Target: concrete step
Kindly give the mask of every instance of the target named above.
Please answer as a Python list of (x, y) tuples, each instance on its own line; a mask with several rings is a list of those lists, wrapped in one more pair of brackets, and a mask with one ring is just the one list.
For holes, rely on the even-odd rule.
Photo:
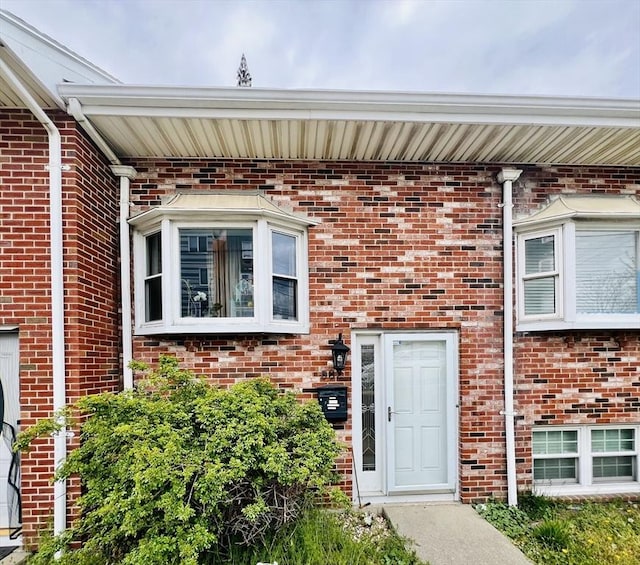
[(432, 565), (532, 565), (520, 550), (513, 545), (509, 539), (478, 515), (471, 506), (457, 503), (433, 503), (429, 504), (383, 505), (382, 511), (398, 533), (414, 541), (414, 548), (418, 556)]

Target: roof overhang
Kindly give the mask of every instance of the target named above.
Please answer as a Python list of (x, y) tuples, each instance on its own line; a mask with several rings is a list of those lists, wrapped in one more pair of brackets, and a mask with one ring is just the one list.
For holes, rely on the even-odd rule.
[(356, 91), (292, 90), (249, 88), (198, 88), (150, 86), (65, 84), (59, 86), (59, 93), (66, 102), (76, 99), (84, 115), (121, 158), (168, 157), (412, 161), (443, 162), (493, 162), (507, 164), (566, 164), (640, 166), (640, 101), (581, 98), (529, 97)]
[[(59, 108), (64, 109), (64, 104), (57, 91), (57, 85), (63, 82), (74, 82), (86, 84), (118, 83), (115, 78), (6, 10), (0, 10), (0, 59), (19, 80), (40, 107), (48, 109)], [(0, 71), (0, 108), (25, 108), (24, 103), (11, 82), (4, 74)]]

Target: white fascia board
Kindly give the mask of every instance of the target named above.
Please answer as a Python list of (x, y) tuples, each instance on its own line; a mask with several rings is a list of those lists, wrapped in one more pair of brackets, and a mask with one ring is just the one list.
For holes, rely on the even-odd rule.
[(432, 122), (494, 124), (527, 124), (640, 128), (640, 100), (542, 97), (528, 97), (388, 92), (308, 90), (280, 90), (245, 88), (199, 88), (147, 86), (62, 84), (57, 89), (63, 99), (78, 98), (86, 115), (105, 115), (198, 118), (256, 119), (297, 119)]

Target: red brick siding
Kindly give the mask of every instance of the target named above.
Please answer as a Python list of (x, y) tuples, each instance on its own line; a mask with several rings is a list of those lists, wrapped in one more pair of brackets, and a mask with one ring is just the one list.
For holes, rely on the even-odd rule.
[[(19, 325), (21, 424), (24, 428), (51, 414), (52, 402), (51, 318), (49, 208), (48, 141), (45, 129), (26, 111), (0, 111), (0, 283), (0, 325)], [(118, 291), (117, 282), (117, 183), (95, 149), (85, 139), (74, 122), (61, 112), (53, 115), (62, 137), (63, 163), (71, 166), (71, 170), (63, 173), (63, 225), (65, 304), (65, 332), (67, 355), (67, 396), (70, 401), (81, 395), (118, 388), (119, 360)], [(38, 442), (22, 460), (23, 517), (25, 537), (30, 542), (51, 516), (53, 490), (50, 481), (53, 469), (51, 440)]]
[[(516, 408), (520, 415), (516, 432), (518, 475), (521, 480), (520, 488), (525, 488), (531, 484), (531, 426), (630, 423), (640, 423), (640, 331), (620, 331), (574, 331), (521, 334), (515, 338), (515, 374)], [(526, 168), (514, 191), (515, 213), (525, 214), (541, 208), (549, 195), (583, 193), (640, 195), (640, 169), (548, 167), (542, 170)]]
[[(328, 340), (354, 329), (375, 328), (390, 330), (458, 329), (460, 337), (460, 399), (459, 444), (461, 496), (466, 502), (504, 494), (506, 476), (503, 427), (502, 300), (501, 188), (494, 179), (499, 166), (467, 165), (320, 162), (225, 161), (177, 160), (165, 161), (140, 160), (133, 163), (140, 175), (132, 185), (132, 199), (137, 211), (156, 204), (179, 189), (261, 189), (274, 200), (322, 222), (309, 230), (311, 334), (307, 336), (223, 337), (135, 338), (134, 356), (154, 362), (162, 351), (176, 354), (185, 364), (226, 384), (245, 377), (268, 372), (276, 381), (298, 389), (323, 382), (321, 375), (330, 357)], [(595, 191), (638, 194), (638, 169), (574, 168), (527, 168), (515, 189), (516, 212), (535, 209), (553, 192)], [(526, 395), (526, 364), (540, 362), (528, 355), (523, 344), (536, 339), (548, 362), (553, 352), (567, 356), (565, 343), (543, 333), (537, 337), (516, 337), (517, 406), (522, 409), (543, 411), (546, 405), (529, 397), (546, 393), (544, 386)], [(518, 423), (518, 450), (521, 478), (528, 480), (530, 420)], [(630, 332), (624, 346), (633, 361), (616, 361), (627, 379), (637, 368), (638, 332)], [(351, 458), (347, 453), (339, 466), (349, 476), (351, 471)], [(629, 381), (617, 392), (628, 392), (636, 386)], [(342, 433), (342, 440), (351, 441), (349, 424)], [(562, 383), (562, 369), (555, 369), (555, 378)], [(349, 366), (342, 380), (350, 384)]]
[[(321, 376), (330, 357), (329, 340), (355, 329), (412, 330), (457, 329), (460, 340), (460, 416), (459, 421), (460, 493), (465, 502), (503, 494), (505, 489), (503, 409), (501, 188), (494, 179), (499, 166), (426, 164), (175, 160), (133, 162), (139, 173), (130, 190), (136, 212), (181, 189), (263, 189), (272, 199), (322, 222), (309, 230), (311, 334), (295, 336), (222, 336), (136, 337), (134, 356), (154, 363), (161, 352), (175, 353), (186, 365), (226, 385), (253, 375), (268, 374), (281, 385), (298, 389), (326, 382)], [(117, 183), (100, 157), (66, 116), (58, 115), (65, 149), (64, 160), (73, 170), (64, 174), (65, 264), (69, 398), (118, 387)], [(40, 125), (25, 112), (6, 112), (0, 130), (0, 176), (2, 180), (0, 239), (0, 324), (20, 325), (22, 418), (26, 426), (51, 412), (51, 386), (49, 278), (47, 139)], [(638, 421), (639, 331), (516, 335), (516, 408), (525, 416), (517, 425), (518, 470), (522, 485), (530, 481), (530, 426), (544, 422), (565, 423)], [(640, 191), (639, 169), (556, 167), (527, 167), (515, 187), (515, 213), (537, 210), (551, 193), (596, 192), (636, 194)], [(26, 532), (30, 536), (51, 510), (51, 442), (42, 442), (23, 461)], [(347, 451), (338, 464), (350, 489), (351, 457)], [(351, 441), (350, 422), (340, 432), (343, 441)], [(349, 386), (351, 366), (340, 379)]]
[[(501, 328), (501, 251), (500, 188), (493, 179), (498, 168), (414, 164), (299, 162), (133, 162), (139, 174), (132, 187), (134, 205), (156, 204), (177, 189), (264, 189), (272, 199), (322, 222), (309, 230), (311, 335), (290, 337), (272, 336), (265, 339), (225, 338), (136, 339), (134, 356), (154, 361), (162, 350), (175, 353), (195, 370), (229, 381), (265, 372), (298, 389), (322, 382), (321, 374), (330, 358), (328, 340), (354, 329), (455, 329), (460, 330), (461, 384), (464, 409), (461, 424), (461, 462), (471, 490), (486, 484), (486, 469), (476, 469), (478, 443), (484, 443), (483, 463), (498, 470), (504, 467), (499, 425), (501, 374), (499, 360), (486, 352), (498, 354)], [(338, 466), (350, 478), (351, 458), (347, 453)], [(474, 437), (480, 423), (487, 429), (482, 439)], [(345, 427), (341, 439), (350, 442), (350, 426)], [(350, 384), (349, 367), (342, 380)]]

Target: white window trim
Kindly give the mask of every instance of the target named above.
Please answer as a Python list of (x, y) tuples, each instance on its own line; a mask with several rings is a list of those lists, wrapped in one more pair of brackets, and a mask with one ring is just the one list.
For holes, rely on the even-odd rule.
[[(517, 254), (518, 274), (518, 296), (522, 298), (518, 302), (518, 319), (524, 322), (530, 322), (552, 320), (562, 320), (564, 316), (564, 278), (563, 261), (563, 243), (562, 230), (558, 227), (544, 230), (523, 233), (518, 236)], [(524, 299), (525, 291), (525, 281), (529, 280), (553, 277), (555, 285), (555, 312), (546, 314), (530, 315), (525, 314), (525, 303)], [(525, 275), (525, 241), (544, 237), (554, 237), (554, 269), (550, 271), (537, 273), (533, 275)]]
[[(533, 444), (533, 432), (540, 431), (577, 431), (578, 451), (577, 455), (569, 453), (541, 455), (532, 455), (532, 462), (531, 471), (533, 477), (533, 468), (535, 459), (564, 458), (577, 458), (577, 482), (574, 481), (563, 483), (561, 478), (547, 481), (533, 481), (533, 491), (537, 494), (549, 496), (620, 494), (640, 493), (640, 424), (620, 424), (616, 425), (606, 425), (590, 426), (586, 425), (566, 426), (539, 426), (533, 428), (531, 436)], [(592, 463), (593, 457), (601, 457), (626, 456), (635, 457), (636, 476), (634, 481), (614, 480), (608, 482), (594, 481), (592, 474)], [(634, 429), (635, 451), (611, 452), (592, 452), (591, 447), (591, 431), (604, 429), (618, 430), (623, 429)]]
[[(562, 223), (547, 223), (544, 227), (528, 224), (526, 230), (517, 228), (517, 246), (516, 260), (517, 264), (516, 299), (516, 331), (547, 331), (581, 329), (640, 329), (640, 313), (622, 314), (577, 314), (576, 309), (576, 232), (584, 227), (591, 231), (638, 231), (638, 222), (625, 220), (583, 223), (565, 219)], [(556, 253), (560, 262), (558, 266), (560, 283), (557, 287), (557, 312), (552, 315), (541, 315), (533, 316), (524, 314), (524, 240), (545, 235), (555, 235), (557, 239)]]
[[(235, 216), (221, 212), (206, 219), (200, 214), (194, 220), (186, 219), (184, 213), (176, 218), (165, 216), (158, 222), (146, 223), (143, 230), (134, 232), (133, 243), (134, 251), (135, 331), (136, 335), (183, 334), (274, 333), (299, 334), (309, 334), (308, 241), (306, 226), (299, 222), (289, 222), (256, 214)], [(181, 316), (179, 295), (180, 288), (178, 284), (180, 268), (179, 228), (253, 228), (254, 255), (256, 278), (256, 295), (254, 316), (249, 318), (194, 318)], [(276, 231), (296, 237), (296, 253), (298, 280), (297, 320), (286, 320), (274, 319), (272, 315), (271, 280), (271, 231)], [(146, 275), (146, 237), (161, 231), (163, 272), (162, 301), (163, 319), (145, 323), (144, 283)]]

